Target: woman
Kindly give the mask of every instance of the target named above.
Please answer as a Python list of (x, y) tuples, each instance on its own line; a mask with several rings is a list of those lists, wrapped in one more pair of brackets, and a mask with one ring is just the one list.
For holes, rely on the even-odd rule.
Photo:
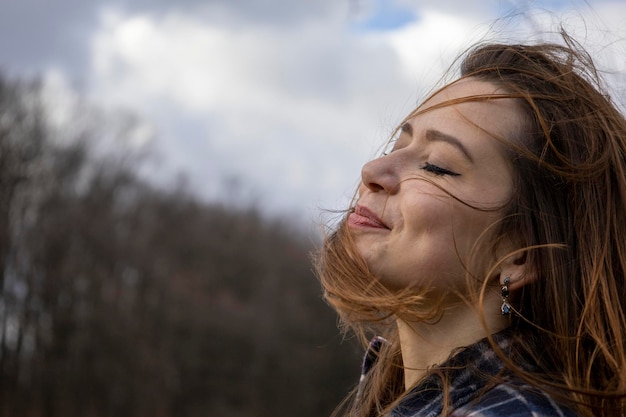
[(461, 62), (461, 77), (434, 93), (405, 119), (397, 131), (389, 152), (364, 165), (357, 199), (337, 229), (327, 238), (315, 264), (328, 301), (339, 313), (343, 322), (364, 339), (376, 333), (366, 356), (362, 379), (342, 415), (351, 416), (626, 416), (626, 120), (603, 91), (591, 60), (566, 34), (564, 45), (480, 45), (469, 51)]

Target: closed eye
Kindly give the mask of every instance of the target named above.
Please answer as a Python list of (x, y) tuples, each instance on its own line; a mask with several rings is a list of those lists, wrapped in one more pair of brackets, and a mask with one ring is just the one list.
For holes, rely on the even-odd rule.
[(453, 176), (459, 176), (460, 174), (451, 171), (432, 164), (427, 162), (422, 168), (424, 170), (433, 174), (437, 176), (442, 176), (446, 175)]

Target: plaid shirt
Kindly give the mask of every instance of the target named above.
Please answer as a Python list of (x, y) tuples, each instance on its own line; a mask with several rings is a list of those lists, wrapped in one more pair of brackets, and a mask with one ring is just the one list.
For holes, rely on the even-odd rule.
[[(500, 373), (505, 368), (487, 340), (483, 339), (477, 343), (461, 350), (439, 367), (447, 376), (449, 388), (450, 415), (454, 417), (503, 417), (542, 417), (546, 416), (577, 417), (573, 411), (557, 403), (546, 393), (525, 383), (509, 372)], [(409, 392), (387, 417), (434, 417), (441, 416), (443, 409), (443, 384), (439, 376), (432, 373)], [(376, 353), (385, 341), (381, 338), (374, 338), (364, 359), (362, 381), (376, 360)], [(501, 349), (506, 352), (511, 343), (510, 337), (504, 332), (493, 336)], [(498, 383), (493, 379), (498, 374)]]

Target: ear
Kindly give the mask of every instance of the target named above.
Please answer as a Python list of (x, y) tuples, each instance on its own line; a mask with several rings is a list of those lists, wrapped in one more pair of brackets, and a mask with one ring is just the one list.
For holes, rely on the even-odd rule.
[(509, 254), (503, 261), (500, 268), (500, 274), (499, 279), (500, 285), (503, 285), (505, 278), (509, 277), (509, 291), (514, 291), (519, 289), (528, 284), (533, 282), (537, 279), (537, 275), (534, 269), (527, 261), (527, 251), (523, 249), (520, 249)]

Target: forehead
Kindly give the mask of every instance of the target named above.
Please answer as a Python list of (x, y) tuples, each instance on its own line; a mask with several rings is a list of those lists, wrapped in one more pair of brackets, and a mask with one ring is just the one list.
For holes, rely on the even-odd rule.
[(416, 111), (417, 116), (424, 114), (435, 113), (437, 117), (444, 118), (448, 123), (463, 124), (504, 139), (512, 139), (523, 127), (523, 111), (518, 100), (506, 97), (507, 93), (504, 89), (492, 83), (471, 78), (456, 81), (441, 89), (422, 104)]

